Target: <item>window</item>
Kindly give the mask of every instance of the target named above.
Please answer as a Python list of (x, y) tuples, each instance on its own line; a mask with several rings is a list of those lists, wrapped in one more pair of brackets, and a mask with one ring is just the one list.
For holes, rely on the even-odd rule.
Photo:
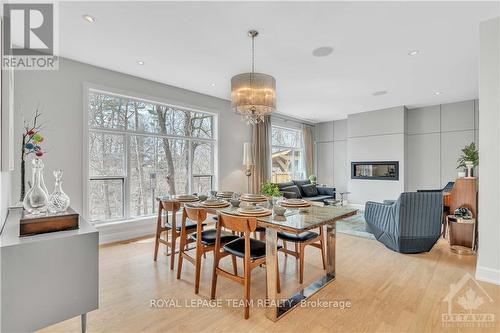
[(117, 95), (101, 91), (90, 89), (88, 93), (88, 153), (88, 166), (89, 184), (87, 197), (88, 214), (91, 221), (102, 221), (132, 218), (154, 214), (157, 208), (155, 197), (163, 195), (210, 191), (214, 185), (215, 138), (214, 131), (215, 116), (212, 114), (179, 108), (164, 104)]
[(302, 131), (300, 130), (281, 127), (276, 126), (272, 126), (272, 181), (275, 183), (286, 182), (295, 179), (301, 179), (305, 178), (303, 155)]

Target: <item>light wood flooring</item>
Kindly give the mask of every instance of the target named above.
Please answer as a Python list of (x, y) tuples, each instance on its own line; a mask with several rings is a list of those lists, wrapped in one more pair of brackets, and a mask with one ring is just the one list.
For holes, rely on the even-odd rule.
[[(163, 248), (157, 262), (153, 261), (153, 238), (100, 247), (100, 308), (88, 314), (88, 332), (309, 332), (500, 332), (500, 286), (484, 283), (479, 283), (491, 297), (493, 302), (482, 296), (484, 303), (476, 312), (495, 314), (494, 328), (472, 328), (442, 327), (441, 314), (447, 312), (447, 303), (443, 301), (452, 283), (456, 283), (467, 273), (474, 275), (476, 256), (457, 256), (448, 250), (446, 241), (440, 240), (430, 253), (407, 255), (392, 252), (376, 241), (342, 234), (337, 235), (337, 271), (336, 280), (312, 298), (320, 301), (347, 300), (353, 305), (346, 309), (305, 307), (295, 309), (278, 322), (274, 323), (266, 319), (263, 308), (255, 306), (250, 310), (250, 319), (244, 321), (242, 308), (229, 306), (224, 302), (229, 299), (241, 299), (243, 292), (242, 286), (230, 280), (219, 278), (216, 298), (223, 300), (221, 308), (199, 308), (189, 307), (192, 301), (209, 300), (211, 276), (212, 254), (207, 255), (202, 267), (202, 277), (199, 296), (194, 295), (194, 266), (185, 261), (181, 280), (176, 280), (176, 272), (169, 269)], [(282, 295), (288, 296), (298, 289), (297, 268), (295, 258), (281, 254), (279, 267), (282, 287)], [(309, 247), (306, 251), (306, 260), (304, 284), (308, 284), (321, 274), (320, 250)], [(251, 297), (256, 301), (265, 297), (265, 268), (256, 268), (252, 276)], [(42, 330), (44, 332), (80, 332), (79, 318), (74, 318)], [(154, 308), (150, 306), (152, 299), (174, 300), (181, 308)], [(226, 264), (229, 270), (231, 259), (227, 257)], [(238, 261), (240, 275), (242, 271), (242, 262)]]

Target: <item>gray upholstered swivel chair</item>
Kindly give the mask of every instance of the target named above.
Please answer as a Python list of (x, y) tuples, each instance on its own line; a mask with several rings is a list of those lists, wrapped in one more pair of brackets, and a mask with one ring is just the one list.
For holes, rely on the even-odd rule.
[(441, 192), (409, 192), (401, 194), (397, 201), (385, 201), (384, 203), (368, 202), (366, 203), (364, 216), (370, 230), (378, 240), (384, 244), (388, 248), (401, 253), (417, 253), (430, 251), (440, 236), (441, 230), (441, 221), (443, 209), (442, 196)]

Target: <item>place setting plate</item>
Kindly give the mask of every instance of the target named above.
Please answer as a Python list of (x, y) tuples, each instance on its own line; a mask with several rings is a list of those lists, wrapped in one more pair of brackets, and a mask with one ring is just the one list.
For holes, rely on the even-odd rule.
[(249, 206), (245, 207), (241, 207), (236, 210), (238, 214), (238, 215), (249, 216), (253, 216), (257, 217), (264, 216), (268, 216), (272, 214), (271, 210), (269, 210), (259, 206)]
[(197, 196), (196, 195), (186, 194), (183, 194), (179, 195), (174, 195), (173, 198), (178, 201), (181, 202), (195, 202), (199, 200)]
[(221, 191), (217, 193), (217, 197), (228, 199), (230, 199), (234, 193), (233, 191)]
[(220, 200), (208, 199), (199, 204), (200, 206), (208, 208), (224, 208), (229, 206), (229, 203), (225, 201)]
[(241, 201), (252, 202), (264, 202), (268, 200), (267, 197), (266, 197), (261, 194), (242, 194), (240, 198)]
[(281, 206), (291, 208), (295, 208), (310, 207), (311, 205), (311, 203), (303, 199), (286, 199), (281, 202)]

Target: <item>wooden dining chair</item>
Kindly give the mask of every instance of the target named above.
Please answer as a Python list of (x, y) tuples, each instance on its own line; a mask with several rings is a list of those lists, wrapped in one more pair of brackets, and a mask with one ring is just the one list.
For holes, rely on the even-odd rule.
[[(155, 240), (154, 261), (156, 261), (158, 252), (159, 244), (162, 244), (170, 248), (170, 265), (170, 269), (173, 270), (176, 251), (176, 243), (181, 234), (181, 225), (178, 225), (176, 217), (177, 213), (181, 208), (181, 202), (174, 200), (159, 200), (157, 223)], [(185, 224), (188, 233), (196, 231), (197, 224), (190, 222)], [(166, 215), (165, 223), (162, 225), (162, 215), (165, 211)], [(168, 240), (168, 231), (171, 230), (171, 241)], [(161, 239), (161, 235), (165, 232), (165, 239)], [(169, 223), (169, 212), (171, 215), (171, 220)]]
[[(305, 247), (308, 245), (318, 248), (321, 250), (323, 269), (326, 269), (325, 249), (324, 248), (325, 244), (325, 239), (324, 234), (323, 227), (319, 227), (319, 233), (308, 231), (298, 234), (283, 232), (278, 232), (277, 237), (283, 241), (284, 246), (279, 250), (286, 254), (290, 254), (299, 260), (299, 281), (301, 285), (303, 283), (304, 267), (304, 263)], [(295, 246), (295, 251), (290, 250), (286, 247), (287, 242), (292, 242)]]
[[(201, 270), (201, 265), (202, 257), (208, 252), (214, 251), (216, 240), (217, 229), (213, 229), (203, 230), (204, 222), (207, 218), (207, 214), (206, 209), (191, 205), (185, 204), (183, 210), (181, 223), (180, 242), (178, 265), (177, 279), (181, 278), (183, 259), (185, 259), (195, 266), (195, 294), (198, 294), (199, 290)], [(222, 230), (220, 234), (220, 240), (222, 244), (232, 241), (239, 237), (227, 231)], [(186, 226), (187, 224), (187, 218), (197, 224), (193, 234), (188, 237), (189, 230)], [(189, 243), (196, 243), (195, 252), (195, 256), (193, 257), (189, 255), (187, 247)], [(233, 256), (233, 264), (234, 274), (237, 274), (237, 268), (236, 257)]]
[[(176, 244), (176, 239), (178, 235), (176, 231), (176, 214), (180, 207), (180, 202), (172, 200), (160, 200), (158, 208), (157, 222), (155, 240), (154, 261), (157, 261), (157, 257), (158, 253), (159, 245), (162, 244), (170, 248), (170, 268), (173, 269), (174, 267), (174, 260)], [(172, 239), (169, 243), (168, 238), (168, 231), (172, 229), (171, 238)], [(162, 218), (164, 212), (166, 213), (165, 224), (162, 223)], [(169, 217), (169, 213), (173, 214), (172, 215), (171, 223), (168, 222)], [(165, 231), (165, 239), (160, 238)]]
[[(252, 232), (254, 232), (257, 226), (257, 221), (255, 217), (245, 217), (218, 213), (218, 220), (214, 253), (214, 261), (212, 279), (211, 299), (215, 299), (218, 274), (244, 285), (244, 297), (245, 305), (244, 318), (248, 320), (249, 316), (250, 285), (252, 269), (266, 262), (266, 243), (250, 237)], [(242, 258), (244, 263), (244, 272), (243, 276), (231, 273), (219, 267), (220, 260), (229, 255)], [(221, 240), (222, 228), (228, 229), (238, 233), (243, 233), (243, 237), (238, 238), (223, 245)], [(277, 276), (277, 292), (280, 293), (279, 273)], [(277, 273), (278, 271), (278, 261), (275, 262)]]

